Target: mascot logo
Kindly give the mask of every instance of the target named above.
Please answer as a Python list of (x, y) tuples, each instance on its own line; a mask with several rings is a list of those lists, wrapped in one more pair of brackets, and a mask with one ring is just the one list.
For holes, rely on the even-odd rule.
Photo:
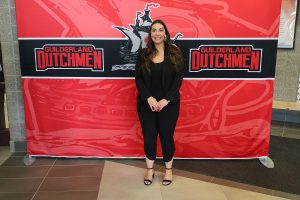
[(135, 64), (138, 52), (139, 49), (147, 47), (146, 46), (146, 42), (148, 35), (149, 30), (153, 20), (151, 18), (150, 14), (151, 10), (149, 9), (152, 7), (157, 8), (161, 5), (154, 3), (147, 3), (143, 13), (143, 16), (141, 11), (137, 11), (136, 14), (135, 25), (130, 24), (131, 29), (133, 30), (130, 30), (124, 27), (116, 26), (112, 27), (122, 32), (128, 39), (128, 41), (126, 45), (120, 48), (120, 56), (123, 61), (128, 64), (119, 65), (116, 65), (112, 66), (112, 71), (119, 70), (134, 70), (135, 68)]
[[(121, 47), (120, 50), (120, 56), (123, 62), (127, 63), (125, 64), (117, 65), (113, 65), (112, 67), (112, 71), (119, 70), (134, 70), (138, 52), (140, 49), (145, 48), (147, 44), (148, 34), (151, 25), (153, 21), (150, 15), (151, 10), (149, 9), (152, 8), (156, 8), (160, 7), (160, 5), (156, 3), (146, 3), (146, 7), (144, 8), (144, 12), (143, 14), (140, 10), (136, 12), (135, 24), (130, 24), (131, 30), (127, 28), (119, 26), (114, 26), (112, 27), (123, 33), (128, 39), (128, 41), (126, 45)], [(173, 43), (178, 39), (176, 38), (183, 36), (181, 33), (177, 33), (174, 40), (173, 39)]]

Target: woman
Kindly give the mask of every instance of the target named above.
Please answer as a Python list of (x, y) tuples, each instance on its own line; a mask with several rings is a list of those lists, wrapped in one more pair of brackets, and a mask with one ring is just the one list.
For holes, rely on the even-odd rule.
[(147, 48), (141, 50), (138, 56), (135, 72), (136, 87), (138, 91), (137, 102), (137, 109), (143, 133), (144, 145), (144, 149), (146, 157), (146, 161), (147, 169), (145, 174), (144, 183), (146, 185), (151, 185), (154, 175), (154, 162), (156, 158), (156, 145), (157, 135), (159, 134), (162, 148), (163, 158), (165, 165), (165, 175), (163, 179), (163, 185), (168, 185), (172, 183), (172, 171), (173, 157), (175, 149), (174, 141), (173, 137), (175, 128), (179, 113), (180, 101), (180, 96), (179, 91), (183, 77), (183, 58), (180, 49), (171, 43), (170, 35), (166, 26), (162, 20), (155, 20), (150, 27)]

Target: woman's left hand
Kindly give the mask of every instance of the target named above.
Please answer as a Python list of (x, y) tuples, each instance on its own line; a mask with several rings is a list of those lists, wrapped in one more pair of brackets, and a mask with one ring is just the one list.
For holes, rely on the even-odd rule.
[(158, 103), (158, 108), (159, 106), (158, 112), (162, 110), (167, 104), (168, 106), (169, 101), (168, 101), (165, 99), (161, 99)]

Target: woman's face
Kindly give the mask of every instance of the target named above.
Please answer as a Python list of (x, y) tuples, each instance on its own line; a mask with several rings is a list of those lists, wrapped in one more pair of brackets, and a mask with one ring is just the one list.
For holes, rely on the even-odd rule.
[(153, 25), (151, 29), (151, 38), (155, 45), (156, 44), (160, 44), (164, 42), (165, 36), (166, 35), (165, 30), (162, 24), (158, 23), (157, 23), (153, 24)]

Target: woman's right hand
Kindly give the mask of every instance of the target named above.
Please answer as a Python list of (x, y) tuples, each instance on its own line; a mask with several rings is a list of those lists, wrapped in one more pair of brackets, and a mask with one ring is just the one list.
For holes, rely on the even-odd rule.
[(147, 101), (152, 111), (152, 112), (157, 111), (159, 110), (159, 106), (157, 100), (153, 97), (152, 96), (148, 98)]

